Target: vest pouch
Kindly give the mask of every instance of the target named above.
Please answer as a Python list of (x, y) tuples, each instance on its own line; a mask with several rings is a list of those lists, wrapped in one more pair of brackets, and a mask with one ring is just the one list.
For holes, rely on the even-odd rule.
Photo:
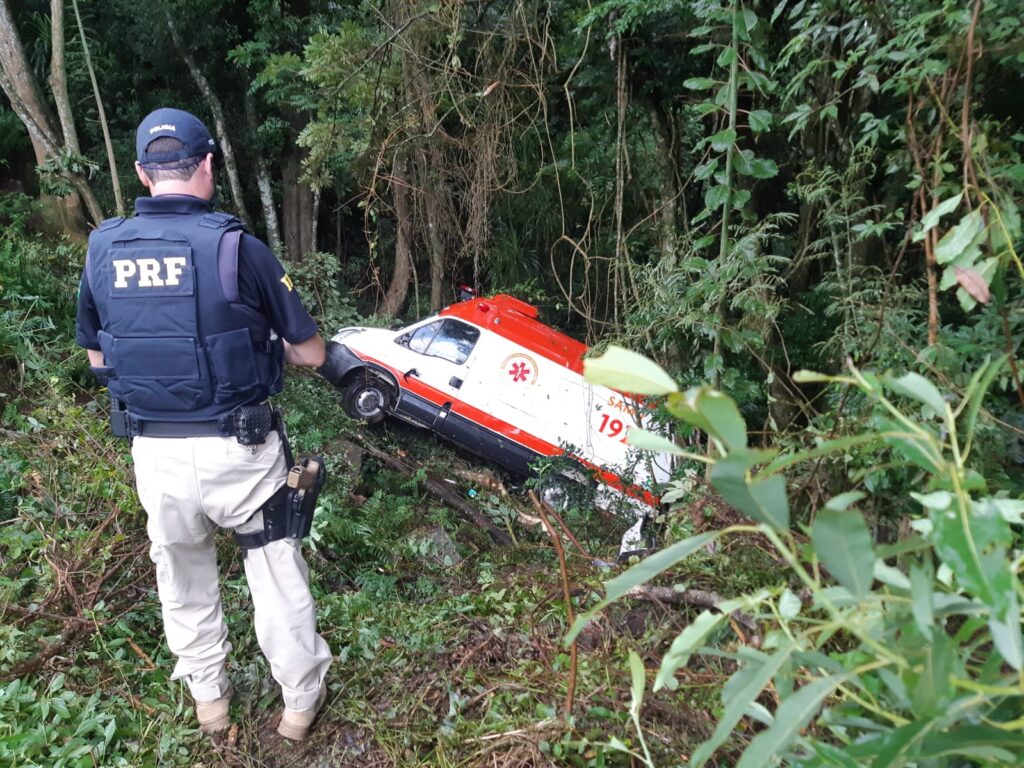
[(260, 379), (257, 374), (254, 345), (249, 331), (246, 327), (222, 333), (210, 335), (206, 339), (206, 351), (215, 382), (214, 402), (221, 403), (234, 402), (254, 395), (258, 397), (266, 395), (258, 393)]
[(119, 395), (128, 405), (130, 410), (144, 415), (148, 412), (182, 412), (195, 410), (210, 403), (209, 372), (205, 358), (199, 352), (194, 338), (182, 337), (160, 338), (115, 338), (102, 333), (100, 339), (106, 360), (116, 370)]

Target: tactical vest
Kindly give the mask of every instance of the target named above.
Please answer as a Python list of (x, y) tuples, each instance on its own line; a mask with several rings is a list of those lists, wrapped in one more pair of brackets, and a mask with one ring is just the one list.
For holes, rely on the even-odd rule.
[(235, 217), (221, 213), (198, 213), (179, 216), (106, 220), (90, 235), (87, 276), (103, 329), (98, 335), (106, 366), (113, 369), (108, 385), (111, 397), (124, 401), (130, 414), (138, 418), (165, 421), (199, 421), (219, 419), (240, 406), (261, 401), (282, 390), (283, 344), (272, 332), (265, 315), (241, 303), (237, 285), (238, 242), (243, 224)]

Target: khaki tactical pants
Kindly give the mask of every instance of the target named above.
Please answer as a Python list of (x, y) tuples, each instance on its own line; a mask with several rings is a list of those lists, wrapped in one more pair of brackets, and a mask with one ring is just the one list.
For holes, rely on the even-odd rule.
[[(247, 532), (263, 530), (262, 513), (254, 514), (284, 481), (287, 470), (279, 435), (271, 433), (264, 445), (245, 447), (231, 437), (162, 438), (135, 437), (132, 448), (140, 499), (148, 515), (148, 531), (168, 645), (177, 660), (172, 679), (185, 679), (197, 703), (224, 697), (230, 688), (224, 664), (231, 649), (222, 612), (214, 536), (215, 526)], [(332, 658), (326, 642), (316, 631), (315, 607), (308, 585), (308, 570), (297, 541), (285, 538), (248, 552), (243, 562), (253, 605), (256, 636), (276, 681), (281, 685), (285, 707), (294, 710), (312, 709)]]

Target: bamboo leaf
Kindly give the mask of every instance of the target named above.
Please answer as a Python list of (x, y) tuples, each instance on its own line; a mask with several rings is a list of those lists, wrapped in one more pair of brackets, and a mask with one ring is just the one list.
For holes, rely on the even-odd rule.
[(723, 530), (703, 533), (680, 541), (651, 555), (617, 576), (605, 583), (606, 595), (600, 602), (587, 612), (578, 616), (566, 637), (565, 644), (569, 646), (589, 620), (598, 612), (611, 603), (620, 598), (634, 587), (644, 584), (725, 533)]
[(642, 661), (638, 654), (634, 651), (630, 649), (629, 656), (629, 664), (631, 676), (631, 701), (630, 712), (634, 720), (638, 719), (642, 705), (646, 684), (646, 671)]
[(584, 359), (584, 377), (589, 383), (607, 386), (623, 392), (646, 395), (662, 395), (677, 391), (678, 387), (669, 375), (658, 365), (644, 356), (611, 344), (601, 357)]
[(630, 427), (627, 434), (627, 444), (648, 451), (678, 455), (687, 455), (685, 451), (669, 439), (661, 435), (636, 427)]
[(772, 656), (750, 649), (741, 650), (743, 666), (730, 677), (723, 688), (722, 695), (724, 710), (711, 737), (697, 748), (690, 761), (694, 768), (701, 768), (720, 746), (728, 739), (743, 716), (772, 679), (789, 659), (796, 646), (791, 641), (787, 640)]
[(834, 675), (813, 680), (785, 699), (776, 712), (774, 721), (771, 726), (752, 740), (743, 754), (736, 768), (758, 768), (769, 764), (793, 743), (801, 731), (818, 711), (826, 698), (845, 680), (845, 676)]
[(924, 239), (925, 235), (938, 224), (942, 216), (950, 213), (958, 207), (962, 197), (962, 192), (955, 196), (947, 199), (939, 203), (931, 210), (923, 216), (921, 223), (921, 228), (913, 235), (913, 242), (918, 242)]
[(657, 692), (662, 688), (667, 686), (670, 690), (675, 690), (678, 684), (675, 678), (676, 671), (687, 664), (695, 648), (699, 645), (728, 618), (726, 614), (705, 610), (675, 638), (670, 648), (663, 658), (659, 671), (654, 682), (653, 691)]
[(749, 451), (732, 452), (716, 462), (711, 472), (711, 483), (727, 502), (753, 519), (766, 524), (780, 531), (788, 529), (789, 524), (789, 509), (784, 476), (780, 474), (757, 480), (750, 480), (747, 475), (749, 469), (760, 457)]
[(925, 405), (937, 415), (941, 417), (945, 411), (945, 402), (940, 392), (929, 380), (914, 372), (908, 372), (899, 378), (883, 377), (883, 382), (891, 389), (899, 394), (917, 401)]
[(936, 244), (934, 252), (936, 260), (939, 264), (946, 264), (959, 256), (971, 246), (984, 230), (984, 221), (980, 209), (975, 209), (963, 217), (958, 224), (949, 230)]
[(931, 641), (933, 636), (934, 611), (933, 592), (933, 578), (920, 567), (910, 567), (911, 593), (911, 606), (912, 614), (918, 629), (926, 640)]
[(818, 512), (812, 527), (812, 543), (821, 561), (838, 582), (858, 600), (863, 600), (870, 591), (873, 578), (873, 568), (875, 557), (870, 533), (861, 514), (856, 511), (837, 512), (826, 508)]

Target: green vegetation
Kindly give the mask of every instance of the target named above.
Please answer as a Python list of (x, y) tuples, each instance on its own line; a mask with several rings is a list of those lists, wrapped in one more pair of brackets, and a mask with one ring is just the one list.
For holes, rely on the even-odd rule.
[[(0, 568), (0, 766), (217, 765), (729, 765), (932, 766), (1019, 764), (1024, 753), (1021, 610), (1024, 396), (1018, 359), (1024, 323), (1021, 205), (1024, 197), (1023, 23), (1016, 0), (601, 0), (424, 1), (162, 0), (140, 7), (125, 0), (0, 0)], [(622, 572), (600, 570), (567, 542), (565, 580), (552, 539), (521, 492), (504, 495), (469, 458), (393, 423), (367, 429), (346, 419), (331, 388), (311, 374), (294, 374), (281, 398), (297, 447), (327, 454), (331, 476), (308, 549), (322, 629), (337, 657), (328, 714), (307, 746), (283, 745), (269, 724), (279, 703), (254, 639), (238, 552), (226, 538), (220, 552), (233, 645), (236, 734), (212, 742), (199, 736), (162, 639), (144, 528), (126, 447), (107, 435), (103, 400), (73, 339), (75, 293), (89, 225), (118, 208), (112, 173), (132, 198), (135, 124), (150, 110), (170, 103), (225, 126), (221, 201), (280, 252), (323, 330), (417, 318), (449, 302), (453, 284), (513, 293), (540, 306), (544, 320), (596, 346), (623, 345), (657, 362), (620, 364), (614, 350), (591, 370), (640, 392), (675, 431), (681, 466), (662, 493), (661, 552)], [(563, 517), (591, 557), (613, 560), (623, 521), (597, 517), (582, 500)], [(426, 472), (441, 476), (518, 542), (503, 549), (428, 491)], [(576, 626), (574, 657), (564, 589), (591, 623)], [(411, 474), (380, 461), (374, 450), (407, 459)], [(633, 434), (636, 443), (657, 448), (660, 438)], [(725, 610), (700, 601), (713, 592)]]

